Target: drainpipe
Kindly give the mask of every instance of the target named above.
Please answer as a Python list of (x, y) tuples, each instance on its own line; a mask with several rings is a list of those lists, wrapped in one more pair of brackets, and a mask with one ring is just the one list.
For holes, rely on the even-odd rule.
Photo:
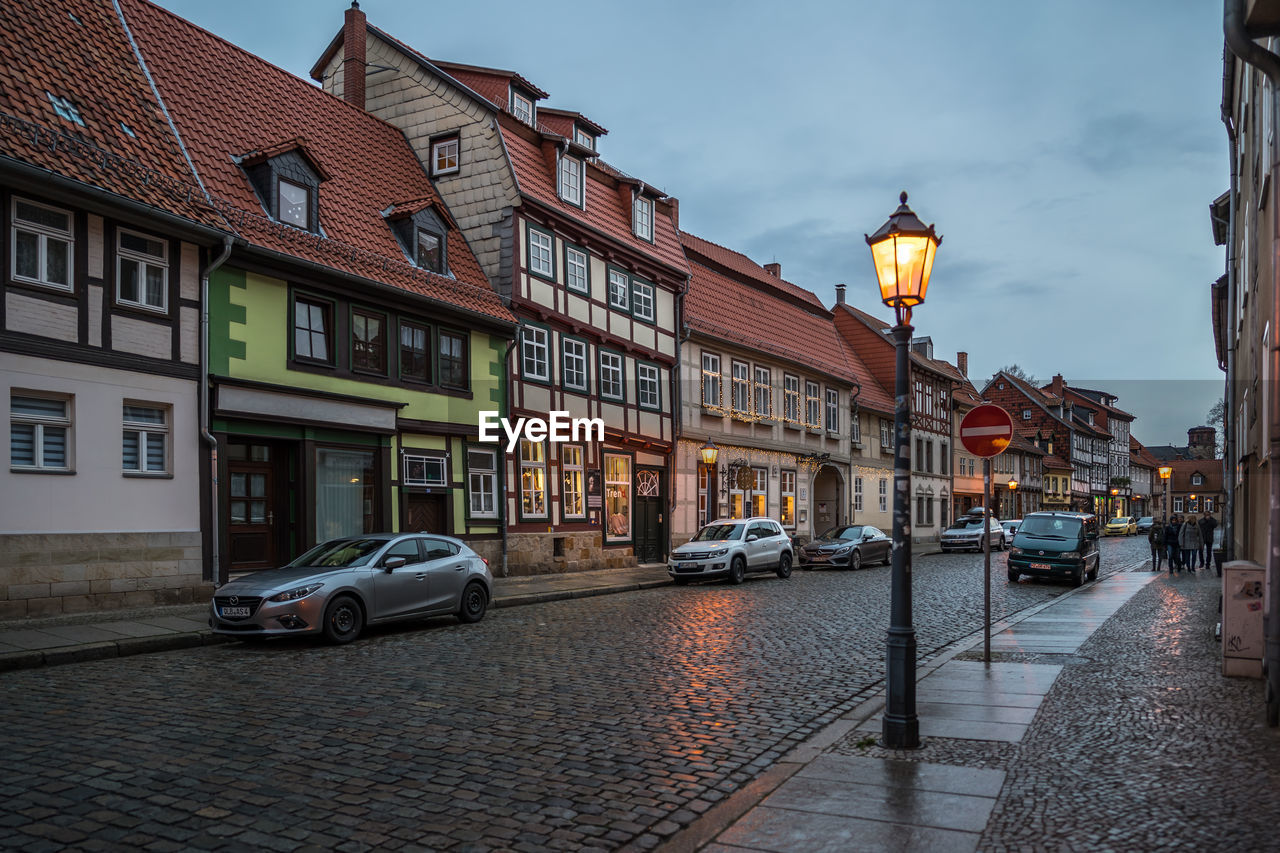
[[(508, 554), (507, 491), (507, 462), (505, 449), (500, 442), (497, 455), (501, 461), (502, 481), (503, 486), (499, 508), (499, 522), (501, 533), (501, 578), (509, 577)], [(510, 414), (509, 396), (511, 391), (510, 355), (520, 339), (520, 327), (517, 326), (515, 336), (507, 346), (503, 362), (504, 375), (502, 379), (507, 393), (501, 395), (503, 411), (500, 416), (504, 418)]]
[[(1261, 449), (1270, 453), (1268, 468), (1269, 494), (1269, 521), (1267, 531), (1266, 573), (1268, 594), (1264, 611), (1265, 638), (1264, 671), (1266, 676), (1267, 722), (1273, 727), (1280, 723), (1280, 538), (1280, 458), (1280, 400), (1272, 393), (1269, 411), (1263, 415), (1268, 419), (1271, 447)], [(1273, 122), (1280, 119), (1280, 57), (1252, 40), (1269, 34), (1249, 32), (1244, 23), (1245, 0), (1224, 0), (1224, 33), (1230, 50), (1245, 63), (1254, 66), (1267, 77), (1271, 88)], [(1280, 334), (1280, 258), (1275, 257), (1275, 250), (1280, 244), (1280, 217), (1272, 211), (1272, 280), (1269, 287), (1272, 305), (1270, 350), (1262, 355), (1270, 361), (1270, 375), (1273, 382), (1280, 376), (1280, 361), (1277, 357)], [(1276, 161), (1277, 147), (1273, 141), (1269, 153), (1272, 178), (1280, 178), (1280, 164)]]
[(219, 472), (218, 443), (210, 428), (209, 381), (209, 278), (228, 258), (233, 248), (233, 238), (227, 234), (223, 239), (222, 253), (202, 270), (200, 278), (201, 293), (200, 338), (200, 380), (198, 401), (199, 407), (200, 437), (210, 450), (211, 470), (211, 567), (215, 588), (227, 583), (227, 573), (220, 561)]
[(1231, 118), (1229, 105), (1223, 101), (1222, 118), (1229, 140), (1230, 176), (1228, 203), (1226, 266), (1227, 282), (1227, 296), (1225, 318), (1226, 328), (1221, 330), (1226, 342), (1226, 378), (1224, 392), (1223, 427), (1224, 431), (1223, 480), (1226, 492), (1226, 501), (1223, 513), (1223, 562), (1233, 561), (1235, 557), (1235, 506), (1236, 496), (1234, 462), (1239, 457), (1234, 435), (1236, 415), (1232, 392), (1235, 384), (1236, 344), (1234, 340), (1236, 321), (1236, 199), (1238, 195), (1238, 138)]
[[(683, 363), (683, 345), (690, 338), (692, 330), (683, 322), (684, 299), (690, 286), (691, 276), (686, 278), (676, 293), (674, 311), (676, 335), (676, 360), (671, 371), (671, 392), (670, 396), (672, 416), (672, 450), (667, 459), (669, 496), (666, 512), (666, 536), (664, 559), (671, 553), (674, 536), (674, 518), (677, 501), (677, 455), (679, 451), (679, 441), (683, 436), (683, 384), (680, 377), (680, 370)], [(696, 475), (694, 496), (696, 500)]]

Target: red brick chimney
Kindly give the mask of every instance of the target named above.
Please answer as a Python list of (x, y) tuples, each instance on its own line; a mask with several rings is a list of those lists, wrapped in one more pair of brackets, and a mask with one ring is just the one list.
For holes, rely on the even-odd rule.
[(360, 10), (358, 0), (353, 0), (351, 7), (345, 11), (343, 35), (343, 96), (345, 100), (361, 109), (365, 109), (366, 41), (366, 15)]
[(957, 352), (957, 359), (956, 361), (957, 367), (962, 376), (967, 378), (968, 370), (968, 357), (966, 352)]
[(771, 263), (763, 265), (764, 270), (769, 274), (777, 278), (781, 278), (781, 267), (779, 263)]
[(1053, 377), (1051, 387), (1051, 393), (1055, 396), (1062, 398), (1064, 391), (1064, 380), (1062, 374), (1058, 374)]

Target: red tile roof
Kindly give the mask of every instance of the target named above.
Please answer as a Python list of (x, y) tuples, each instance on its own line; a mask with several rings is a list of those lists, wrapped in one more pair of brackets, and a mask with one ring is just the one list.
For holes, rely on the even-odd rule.
[[(448, 236), (449, 263), (455, 278), (428, 273), (409, 263), (381, 211), (407, 199), (440, 199), (400, 130), (186, 21), (144, 0), (120, 0), (136, 41), (204, 183), (240, 235), (259, 247), (413, 292), (445, 304), (507, 322), (515, 320), (488, 283), (461, 233), (454, 228)], [(260, 200), (234, 159), (273, 145), (298, 138), (305, 140), (307, 154), (330, 176), (319, 189), (319, 214), (323, 236), (269, 221), (263, 214)]]
[(500, 118), (499, 127), (522, 194), (565, 217), (580, 223), (664, 264), (671, 269), (672, 274), (682, 278), (688, 274), (688, 268), (678, 235), (670, 216), (662, 215), (655, 204), (653, 244), (636, 237), (632, 231), (632, 211), (617, 189), (617, 178), (597, 168), (594, 160), (587, 165), (584, 186), (585, 208), (579, 208), (560, 199), (556, 192), (556, 180), (551, 163), (541, 148), (542, 135), (503, 113)]
[(597, 137), (607, 135), (608, 130), (579, 112), (544, 107), (540, 107), (538, 111), (538, 118), (541, 125), (559, 135), (572, 139), (575, 125), (579, 125)]
[[(0, 40), (0, 154), (214, 228), (223, 224), (216, 212), (206, 203), (138, 63), (111, 4), (92, 0), (34, 0), (4, 4), (4, 36)], [(84, 125), (57, 116), (48, 95), (66, 98), (75, 105)]]
[(784, 297), (828, 314), (826, 307), (815, 294), (768, 272), (761, 266), (742, 254), (686, 232), (681, 232), (682, 240), (691, 251), (696, 251), (709, 266), (719, 266), (731, 274), (751, 280), (758, 285), (774, 290)]
[[(781, 358), (809, 365), (831, 376), (859, 384), (858, 403), (861, 408), (881, 412), (893, 412), (893, 400), (875, 380), (871, 373), (836, 331), (831, 313), (822, 308), (814, 310), (808, 300), (795, 300), (790, 291), (799, 289), (793, 284), (783, 291), (760, 277), (770, 275), (757, 266), (757, 274), (735, 274), (727, 272), (722, 260), (728, 255), (734, 255), (733, 268), (747, 270), (752, 263), (744, 256), (681, 231), (681, 237), (690, 261), (692, 275), (685, 301), (685, 318), (690, 327), (707, 335), (768, 353)], [(714, 259), (703, 253), (709, 246), (714, 252)]]

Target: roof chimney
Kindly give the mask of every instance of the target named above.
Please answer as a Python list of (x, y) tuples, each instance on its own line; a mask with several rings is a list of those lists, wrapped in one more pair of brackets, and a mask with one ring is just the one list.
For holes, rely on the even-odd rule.
[(763, 265), (764, 270), (773, 277), (781, 278), (781, 267), (779, 263), (772, 263)]
[(675, 229), (679, 232), (679, 202), (678, 198), (668, 196), (667, 201), (670, 207), (670, 215)]
[(844, 304), (846, 301), (846, 285), (842, 283), (835, 286), (837, 304)]
[(957, 352), (957, 357), (956, 361), (957, 367), (962, 376), (967, 378), (968, 370), (968, 357), (966, 352)]
[(1051, 391), (1052, 394), (1060, 398), (1063, 396), (1064, 388), (1064, 380), (1062, 374), (1057, 374), (1052, 378)]
[(360, 10), (358, 0), (354, 0), (345, 13), (343, 33), (343, 96), (346, 101), (361, 109), (365, 109), (366, 41), (366, 15)]

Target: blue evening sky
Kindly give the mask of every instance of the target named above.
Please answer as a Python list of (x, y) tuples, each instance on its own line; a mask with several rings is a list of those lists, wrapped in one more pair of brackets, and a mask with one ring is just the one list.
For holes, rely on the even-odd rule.
[[(893, 0), (601, 3), (364, 1), (369, 21), (433, 58), (518, 71), (552, 96), (543, 105), (580, 111), (611, 131), (599, 144), (604, 159), (681, 199), (681, 228), (765, 262), (780, 262), (785, 277), (833, 303), (835, 283), (848, 283), (850, 302), (886, 320), (864, 238), (889, 216), (905, 188), (917, 213), (943, 234), (928, 300), (915, 314), (916, 334), (931, 336), (940, 359), (969, 352), (970, 377), (977, 385), (1011, 362), (1045, 381), (1058, 372), (1074, 385), (1111, 390), (1138, 419), (1133, 432), (1146, 444), (1180, 444), (1222, 393), (1209, 320), (1209, 286), (1224, 270), (1224, 252), (1212, 242), (1208, 204), (1228, 187), (1228, 150), (1221, 115), (1222, 5), (1194, 0), (1073, 0), (1069, 3), (1031, 3), (1008, 0)], [(326, 0), (161, 0), (161, 5), (303, 78), (340, 26), (348, 2)]]

